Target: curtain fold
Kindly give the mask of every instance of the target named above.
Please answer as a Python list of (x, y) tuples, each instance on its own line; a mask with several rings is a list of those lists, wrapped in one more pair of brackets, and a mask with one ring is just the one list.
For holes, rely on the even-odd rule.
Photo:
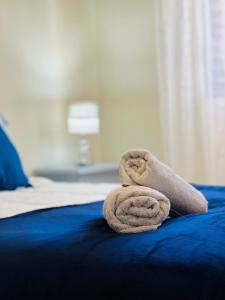
[[(215, 38), (222, 29), (214, 24), (215, 14), (213, 15), (213, 9), (221, 13), (215, 17), (225, 19), (225, 2), (217, 1), (217, 5), (224, 6), (223, 12), (220, 7), (214, 7), (211, 0), (154, 0), (155, 14), (155, 31), (159, 89), (161, 105), (161, 114), (165, 159), (176, 171), (190, 181), (204, 183), (225, 184), (225, 93), (215, 93), (219, 86), (214, 83), (225, 79), (223, 72), (215, 72), (215, 64), (218, 60), (216, 56), (218, 52), (215, 52)], [(218, 39), (219, 47), (225, 47)], [(224, 52), (224, 63), (225, 61), (225, 50)]]

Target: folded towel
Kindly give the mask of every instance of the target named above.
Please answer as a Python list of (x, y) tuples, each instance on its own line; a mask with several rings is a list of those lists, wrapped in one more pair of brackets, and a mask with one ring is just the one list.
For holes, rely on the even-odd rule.
[(113, 190), (107, 197), (104, 203), (103, 209), (103, 213), (106, 220), (110, 227), (114, 230), (120, 233), (133, 233), (145, 231), (149, 231), (157, 229), (166, 218), (168, 216), (170, 209), (170, 202), (164, 195), (159, 192), (147, 187), (139, 186), (129, 186), (127, 187), (123, 187)]
[(146, 186), (158, 190), (170, 199), (172, 214), (179, 215), (183, 215), (193, 213), (206, 212), (208, 207), (207, 201), (203, 195), (192, 186), (189, 184), (182, 178), (174, 173), (171, 169), (161, 162), (147, 150), (132, 150), (127, 152), (122, 156), (120, 164), (120, 177), (121, 181), (124, 186), (137, 185)]

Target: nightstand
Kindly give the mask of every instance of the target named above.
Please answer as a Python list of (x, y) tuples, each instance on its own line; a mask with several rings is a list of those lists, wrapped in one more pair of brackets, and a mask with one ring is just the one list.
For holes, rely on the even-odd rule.
[(104, 182), (111, 183), (115, 182), (115, 183), (119, 182), (119, 168), (118, 164), (114, 163), (101, 163), (97, 164), (94, 164), (82, 166), (76, 165), (72, 165), (56, 167), (48, 167), (34, 170), (32, 175), (37, 176), (46, 177), (51, 179), (55, 181), (74, 182), (97, 182), (95, 183)]

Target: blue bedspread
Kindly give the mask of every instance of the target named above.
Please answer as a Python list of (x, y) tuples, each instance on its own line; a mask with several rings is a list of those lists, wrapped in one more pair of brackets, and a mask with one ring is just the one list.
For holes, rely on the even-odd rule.
[(14, 300), (27, 299), (31, 300), (104, 299), (122, 300), (141, 299), (177, 299), (181, 300), (190, 299), (225, 299), (225, 187), (197, 186), (209, 200), (209, 210), (208, 214), (190, 215), (174, 219), (168, 219), (157, 231), (126, 235), (120, 235), (112, 231), (107, 225), (102, 216), (102, 202), (61, 208), (47, 209), (0, 220), (0, 300)]

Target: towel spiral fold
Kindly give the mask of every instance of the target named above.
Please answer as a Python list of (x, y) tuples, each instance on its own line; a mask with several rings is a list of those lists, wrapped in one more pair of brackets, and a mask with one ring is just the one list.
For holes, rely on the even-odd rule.
[(107, 222), (112, 229), (120, 233), (133, 233), (145, 231), (149, 231), (157, 229), (161, 224), (167, 217), (169, 213), (170, 209), (170, 202), (166, 196), (159, 192), (150, 188), (141, 186), (129, 186), (116, 189), (109, 194), (104, 203), (103, 210), (104, 216)]
[(120, 178), (123, 186), (136, 185), (140, 185), (154, 189), (164, 194), (171, 202), (171, 213), (174, 215), (183, 215), (193, 213), (207, 212), (208, 207), (208, 203), (204, 196), (191, 185), (178, 175), (171, 169), (160, 161), (149, 151), (142, 149), (136, 149), (125, 152), (123, 155), (120, 162)]

